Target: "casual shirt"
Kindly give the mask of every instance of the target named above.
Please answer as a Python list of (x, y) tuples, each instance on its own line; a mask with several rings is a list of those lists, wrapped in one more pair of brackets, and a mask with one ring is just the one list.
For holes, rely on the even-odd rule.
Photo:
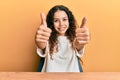
[(46, 50), (44, 54), (43, 53), (41, 49), (37, 48), (37, 54), (41, 57), (45, 57), (45, 61), (42, 69), (42, 72), (80, 72), (79, 69), (78, 58), (76, 57), (80, 57), (80, 58), (82, 57), (84, 53), (84, 49), (83, 49), (79, 51), (75, 50), (77, 49), (73, 50), (71, 46), (72, 46), (70, 42), (67, 38), (66, 36), (59, 36), (58, 39), (58, 51), (54, 50), (52, 56), (53, 59), (52, 60), (49, 52), (49, 46), (47, 42)]

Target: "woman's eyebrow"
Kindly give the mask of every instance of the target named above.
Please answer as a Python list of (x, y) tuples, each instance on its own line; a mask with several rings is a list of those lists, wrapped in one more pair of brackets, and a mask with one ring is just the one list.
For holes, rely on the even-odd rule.
[[(61, 19), (56, 17), (54, 18), (52, 19)], [(69, 18), (67, 17), (62, 17), (65, 18)]]

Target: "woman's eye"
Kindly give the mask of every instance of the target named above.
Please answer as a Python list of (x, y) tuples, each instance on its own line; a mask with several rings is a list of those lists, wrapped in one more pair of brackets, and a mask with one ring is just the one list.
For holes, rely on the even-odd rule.
[(58, 22), (58, 20), (54, 20), (54, 22)]
[(63, 21), (67, 21), (69, 19), (63, 19)]

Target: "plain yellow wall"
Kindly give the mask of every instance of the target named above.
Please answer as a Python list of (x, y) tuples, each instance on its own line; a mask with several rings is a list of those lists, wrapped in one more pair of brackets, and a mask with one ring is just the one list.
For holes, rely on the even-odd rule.
[(0, 71), (36, 71), (37, 69), (38, 63), (40, 58), (39, 57), (36, 53), (36, 49), (34, 41), (35, 33), (40, 24), (40, 12), (45, 12), (46, 15), (48, 11), (51, 7), (52, 7), (57, 4), (61, 4), (65, 5), (71, 9), (76, 18), (78, 23), (80, 24), (83, 17), (85, 16), (88, 18), (87, 23), (87, 25), (91, 33), (91, 39), (90, 44), (86, 45), (85, 54), (82, 59), (83, 59), (84, 65), (83, 63), (83, 68), (85, 72), (94, 71), (120, 71), (120, 30), (120, 1), (118, 0), (67, 0), (0, 0)]

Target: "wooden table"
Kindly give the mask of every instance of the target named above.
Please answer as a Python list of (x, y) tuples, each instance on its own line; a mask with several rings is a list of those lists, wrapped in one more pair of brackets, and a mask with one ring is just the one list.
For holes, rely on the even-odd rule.
[(0, 80), (120, 80), (120, 72), (90, 72), (76, 73), (47, 73), (33, 72), (0, 72)]

